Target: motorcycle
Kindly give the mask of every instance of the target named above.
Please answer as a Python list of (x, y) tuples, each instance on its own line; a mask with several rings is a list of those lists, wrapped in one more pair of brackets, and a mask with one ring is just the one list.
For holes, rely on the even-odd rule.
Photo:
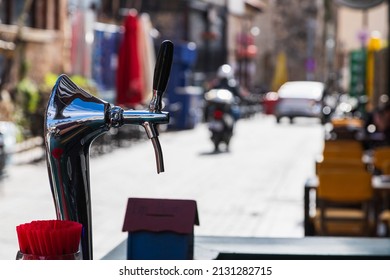
[(235, 123), (238, 118), (238, 110), (236, 101), (234, 96), (232, 92), (226, 89), (212, 89), (205, 93), (205, 121), (207, 122), (208, 128), (211, 133), (211, 139), (214, 145), (214, 151), (216, 152), (220, 151), (220, 144), (224, 143), (228, 152), (231, 138), (233, 134)]

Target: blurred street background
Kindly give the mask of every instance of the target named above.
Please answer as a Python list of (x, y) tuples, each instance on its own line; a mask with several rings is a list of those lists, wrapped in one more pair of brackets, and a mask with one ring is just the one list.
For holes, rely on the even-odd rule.
[[(303, 194), (305, 181), (314, 174), (314, 159), (320, 154), (322, 146), (323, 128), (317, 120), (299, 119), (294, 127), (288, 124), (277, 125), (274, 117), (259, 114), (250, 119), (241, 120), (237, 125), (236, 134), (232, 140), (230, 152), (214, 153), (207, 127), (202, 124), (191, 130), (163, 133), (160, 138), (164, 154), (166, 171), (157, 175), (152, 144), (146, 139), (134, 143), (127, 147), (123, 147), (106, 154), (91, 158), (91, 193), (93, 217), (93, 236), (95, 259), (101, 258), (128, 236), (122, 230), (127, 201), (129, 197), (197, 200), (200, 225), (195, 227), (195, 235), (227, 236), (304, 237), (303, 216)], [(13, 259), (18, 245), (15, 229), (16, 225), (36, 219), (55, 219), (55, 215), (45, 161), (25, 164), (29, 154), (15, 156), (15, 161), (19, 160), (19, 164), (10, 166), (5, 177), (0, 182), (2, 226), (0, 259)], [(36, 151), (29, 156), (33, 158), (40, 153)]]
[[(304, 237), (304, 186), (307, 179), (315, 174), (315, 162), (324, 149), (324, 139), (345, 138), (374, 139), (375, 145), (390, 145), (390, 117), (383, 127), (374, 121), (374, 114), (387, 106), (389, 99), (389, 1), (375, 0), (360, 1), (346, 0), (192, 0), (87, 0), (83, 1), (69, 0), (0, 0), (0, 259), (14, 259), (18, 246), (15, 226), (32, 220), (56, 218), (46, 165), (44, 140), (45, 112), (50, 95), (59, 75), (66, 73), (75, 84), (98, 98), (130, 110), (147, 108), (152, 95), (153, 72), (159, 47), (164, 40), (171, 40), (175, 47), (170, 77), (164, 98), (164, 111), (170, 112), (170, 123), (158, 128), (167, 171), (157, 176), (153, 148), (142, 127), (132, 126), (111, 129), (92, 143), (90, 169), (94, 255), (95, 259), (101, 258), (127, 236), (121, 231), (128, 197), (193, 199), (197, 201), (200, 223), (194, 230), (197, 235), (235, 236)], [(229, 150), (215, 151), (205, 115), (205, 94), (217, 84), (221, 65), (230, 65), (238, 99), (239, 114)], [(287, 81), (318, 81), (325, 85), (319, 118), (291, 117), (289, 121), (275, 117), (274, 108), (280, 98), (277, 91)], [(347, 123), (336, 135), (336, 119)], [(365, 142), (365, 149), (375, 148), (371, 142)]]

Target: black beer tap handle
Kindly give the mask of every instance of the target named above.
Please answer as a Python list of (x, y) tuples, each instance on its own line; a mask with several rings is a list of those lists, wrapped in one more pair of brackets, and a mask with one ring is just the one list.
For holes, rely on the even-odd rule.
[(170, 74), (173, 57), (174, 46), (172, 42), (168, 40), (164, 40), (161, 44), (157, 57), (156, 63), (154, 71), (153, 86), (153, 97), (150, 103), (149, 108), (150, 112), (160, 112), (162, 108), (162, 96), (166, 89), (168, 82)]

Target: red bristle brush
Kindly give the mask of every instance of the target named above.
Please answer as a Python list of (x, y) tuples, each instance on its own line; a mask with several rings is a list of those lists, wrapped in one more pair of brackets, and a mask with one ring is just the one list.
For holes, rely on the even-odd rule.
[(81, 237), (82, 227), (80, 223), (72, 221), (52, 220), (38, 220), (30, 223), (22, 224), (16, 227), (20, 252), (25, 255), (34, 255), (33, 259), (54, 259), (58, 256), (73, 254), (78, 251)]

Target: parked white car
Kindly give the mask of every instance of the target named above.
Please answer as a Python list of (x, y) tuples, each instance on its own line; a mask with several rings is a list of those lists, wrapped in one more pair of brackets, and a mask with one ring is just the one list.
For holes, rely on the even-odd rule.
[(324, 83), (313, 81), (291, 81), (283, 84), (277, 92), (278, 99), (275, 107), (274, 114), (278, 123), (284, 117), (288, 117), (291, 123), (295, 117), (307, 117), (323, 119), (322, 106), (323, 108)]

